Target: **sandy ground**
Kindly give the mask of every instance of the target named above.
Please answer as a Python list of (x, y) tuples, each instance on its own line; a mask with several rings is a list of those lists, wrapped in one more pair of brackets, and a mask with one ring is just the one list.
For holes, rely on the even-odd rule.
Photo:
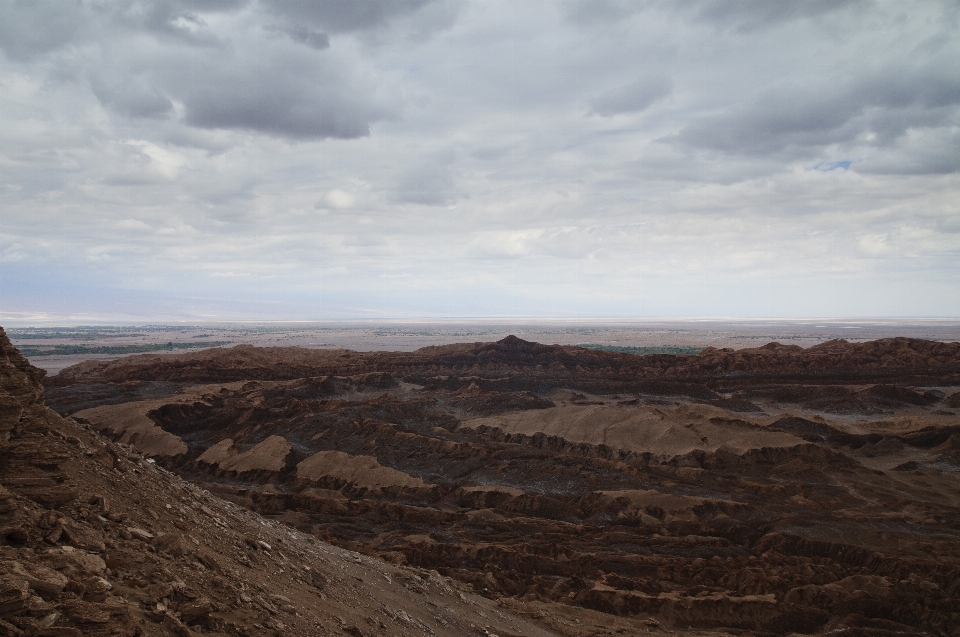
[[(760, 429), (756, 426), (739, 426), (729, 421), (734, 414), (715, 407), (699, 404), (673, 406), (631, 406), (565, 405), (547, 409), (513, 412), (492, 417), (467, 420), (461, 426), (472, 429), (480, 426), (497, 427), (507, 433), (534, 434), (543, 433), (549, 436), (559, 436), (571, 442), (599, 445), (641, 453), (648, 452), (667, 457), (683, 455), (697, 449), (713, 452), (723, 447), (739, 452), (762, 447), (788, 447), (804, 443), (801, 439), (788, 434)], [(720, 425), (710, 419), (720, 419)]]
[[(583, 344), (635, 347), (730, 347), (736, 349), (759, 346), (774, 341), (806, 347), (837, 337), (856, 342), (896, 336), (960, 342), (960, 319), (926, 320), (774, 320), (744, 321), (700, 320), (648, 321), (475, 321), (283, 324), (214, 324), (190, 326), (64, 327), (10, 327), (7, 333), (17, 348), (47, 348), (59, 345), (78, 345), (86, 347), (223, 341), (233, 344), (244, 343), (261, 346), (299, 346), (311, 348), (345, 348), (360, 351), (411, 351), (425, 346), (462, 342), (492, 342), (511, 334), (523, 339), (548, 344), (578, 345)], [(54, 375), (67, 366), (89, 359), (111, 360), (121, 356), (102, 354), (30, 356), (31, 363)], [(189, 351), (180, 349), (168, 353)]]

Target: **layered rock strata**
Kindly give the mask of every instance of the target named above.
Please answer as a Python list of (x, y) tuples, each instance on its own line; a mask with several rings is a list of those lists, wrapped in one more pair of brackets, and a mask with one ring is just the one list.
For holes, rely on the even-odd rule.
[[(151, 453), (157, 463), (237, 504), (325, 540), (391, 562), (437, 571), (510, 608), (560, 608), (585, 621), (594, 612), (649, 628), (751, 631), (760, 634), (956, 634), (960, 621), (960, 425), (954, 405), (960, 390), (960, 344), (897, 339), (855, 344), (833, 341), (807, 350), (775, 344), (750, 350), (708, 350), (697, 356), (635, 356), (536, 344), (509, 338), (497, 343), (435, 347), (408, 354), (244, 348), (86, 364), (66, 370), (48, 384), (54, 403), (91, 427), (137, 445), (134, 428), (145, 419), (180, 442)], [(110, 405), (109, 384), (128, 393), (133, 382), (168, 386), (168, 397)]]
[[(225, 501), (169, 473), (128, 444), (112, 442), (71, 419), (60, 417), (42, 405), (41, 373), (20, 356), (0, 329), (0, 635), (7, 637), (191, 636), (196, 635), (244, 636), (401, 635), (533, 635), (547, 637), (560, 634), (467, 591), (436, 572), (399, 567), (335, 547)], [(271, 442), (266, 456), (279, 456)]]

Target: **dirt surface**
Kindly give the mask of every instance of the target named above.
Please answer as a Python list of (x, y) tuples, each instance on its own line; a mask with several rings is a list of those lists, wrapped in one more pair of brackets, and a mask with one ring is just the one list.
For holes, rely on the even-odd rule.
[[(410, 353), (239, 347), (184, 354), (148, 355), (77, 365), (46, 381), (48, 403), (81, 423), (140, 449), (187, 481), (276, 523), (387, 563), (449, 579), (563, 634), (609, 634), (688, 629), (750, 634), (959, 635), (960, 611), (960, 344), (897, 338), (859, 343), (832, 340), (806, 348), (776, 343), (738, 350), (710, 348), (695, 356), (641, 356), (540, 344), (509, 336), (497, 342), (430, 346)], [(148, 423), (172, 437), (162, 445)]]

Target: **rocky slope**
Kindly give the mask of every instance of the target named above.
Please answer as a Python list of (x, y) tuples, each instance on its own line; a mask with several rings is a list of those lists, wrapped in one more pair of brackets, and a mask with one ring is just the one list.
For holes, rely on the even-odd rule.
[[(326, 544), (313, 537), (225, 501), (161, 469), (131, 446), (112, 442), (72, 420), (60, 417), (42, 405), (41, 373), (18, 354), (0, 328), (0, 636), (65, 637), (120, 635), (188, 636), (198, 634), (253, 636), (303, 635), (585, 635), (573, 619), (550, 615), (559, 632), (525, 619), (505, 607), (466, 591), (457, 583), (433, 571), (396, 566)], [(522, 612), (548, 614), (541, 608), (523, 608)], [(634, 631), (633, 624), (620, 622), (621, 631)], [(599, 627), (584, 616), (583, 626)]]
[(525, 342), (511, 337), (496, 343), (432, 347), (408, 354), (241, 347), (185, 355), (143, 356), (71, 367), (47, 382), (50, 404), (233, 503), (310, 535), (388, 562), (436, 572), (520, 613), (542, 608), (555, 631), (620, 626), (624, 631), (694, 629), (763, 634), (960, 634), (960, 419), (960, 344), (894, 339), (858, 344), (833, 341), (805, 349), (774, 344), (750, 350), (708, 350), (697, 356), (635, 356)]

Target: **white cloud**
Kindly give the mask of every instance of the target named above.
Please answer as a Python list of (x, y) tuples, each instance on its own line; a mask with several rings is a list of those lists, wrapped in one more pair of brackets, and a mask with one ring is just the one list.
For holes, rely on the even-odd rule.
[(533, 243), (543, 235), (543, 229), (535, 230), (492, 232), (479, 232), (471, 242), (469, 246), (476, 255), (485, 258), (516, 258), (530, 254), (533, 249)]
[(354, 207), (356, 200), (352, 194), (338, 188), (334, 188), (326, 193), (316, 205), (317, 208), (348, 209)]
[(148, 141), (136, 140), (126, 142), (131, 146), (136, 148), (145, 155), (150, 158), (150, 167), (165, 178), (174, 179), (178, 176), (179, 170), (187, 163), (185, 158), (181, 154)]
[(673, 89), (672, 82), (669, 77), (659, 74), (655, 74), (650, 77), (645, 77), (609, 92), (605, 93), (594, 100), (592, 104), (592, 112), (604, 116), (643, 111), (656, 102), (668, 96)]
[(153, 232), (153, 228), (148, 224), (142, 221), (134, 219), (123, 219), (117, 223), (117, 227), (124, 230), (132, 230), (149, 232)]

